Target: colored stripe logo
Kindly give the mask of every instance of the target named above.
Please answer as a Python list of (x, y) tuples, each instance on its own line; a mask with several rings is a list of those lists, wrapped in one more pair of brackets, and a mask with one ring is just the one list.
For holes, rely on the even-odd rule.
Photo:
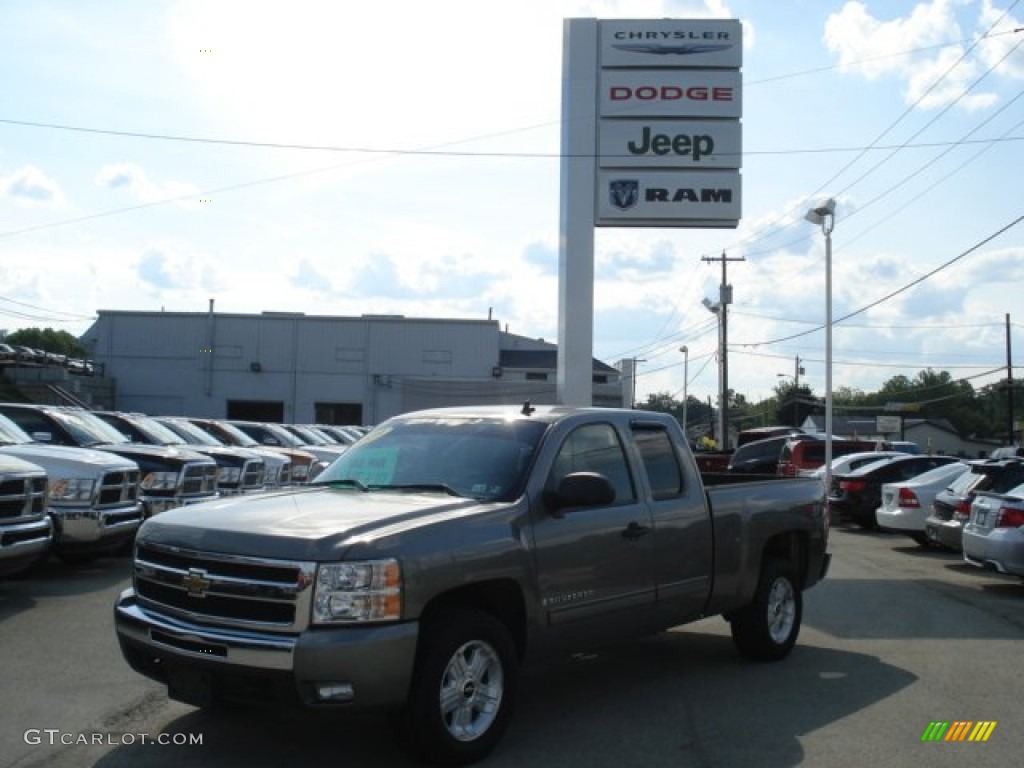
[(921, 742), (936, 742), (940, 741), (953, 742), (971, 741), (976, 742), (984, 742), (988, 740), (997, 725), (997, 721), (931, 721), (921, 736)]

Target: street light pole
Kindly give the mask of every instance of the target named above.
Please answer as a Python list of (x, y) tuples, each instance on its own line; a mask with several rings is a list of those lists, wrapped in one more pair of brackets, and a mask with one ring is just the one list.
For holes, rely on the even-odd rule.
[(634, 357), (632, 359), (631, 374), (631, 398), (630, 409), (636, 409), (636, 393), (637, 389), (636, 382), (637, 365), (643, 362), (647, 362), (647, 360)]
[(810, 210), (805, 217), (807, 221), (820, 226), (825, 238), (825, 290), (826, 294), (825, 351), (825, 363), (826, 367), (825, 378), (825, 468), (824, 479), (826, 497), (829, 491), (831, 483), (833, 397), (832, 386), (832, 261), (831, 234), (834, 228), (835, 218), (835, 200), (830, 198), (818, 207)]
[(688, 347), (684, 345), (679, 348), (684, 356), (684, 374), (682, 419), (684, 435), (687, 435), (687, 442), (689, 442), (687, 428), (688, 377)]

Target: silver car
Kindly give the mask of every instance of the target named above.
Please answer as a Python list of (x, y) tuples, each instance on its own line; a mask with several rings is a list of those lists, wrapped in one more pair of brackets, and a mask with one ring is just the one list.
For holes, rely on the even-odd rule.
[(962, 532), (963, 557), (965, 561), (977, 566), (1024, 577), (1024, 485), (1019, 485), (1003, 494), (980, 491), (972, 502), (970, 517)]
[(876, 519), (881, 530), (905, 534), (922, 546), (927, 546), (931, 543), (925, 531), (925, 522), (929, 515), (936, 495), (969, 469), (967, 463), (953, 463), (937, 467), (916, 477), (897, 483), (884, 483), (881, 490), (881, 504), (876, 511)]

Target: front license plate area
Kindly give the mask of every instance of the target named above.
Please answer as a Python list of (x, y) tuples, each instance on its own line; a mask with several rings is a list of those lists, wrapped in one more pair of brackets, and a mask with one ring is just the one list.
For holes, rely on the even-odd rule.
[(168, 670), (167, 683), (169, 697), (178, 701), (199, 707), (206, 707), (211, 705), (214, 699), (212, 677), (207, 673), (189, 668), (173, 667)]

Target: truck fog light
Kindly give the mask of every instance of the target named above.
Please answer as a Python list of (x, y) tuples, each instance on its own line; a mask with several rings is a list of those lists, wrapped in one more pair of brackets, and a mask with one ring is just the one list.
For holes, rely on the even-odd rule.
[(326, 702), (348, 702), (354, 700), (354, 688), (351, 683), (329, 682), (316, 683), (315, 688), (318, 700)]

